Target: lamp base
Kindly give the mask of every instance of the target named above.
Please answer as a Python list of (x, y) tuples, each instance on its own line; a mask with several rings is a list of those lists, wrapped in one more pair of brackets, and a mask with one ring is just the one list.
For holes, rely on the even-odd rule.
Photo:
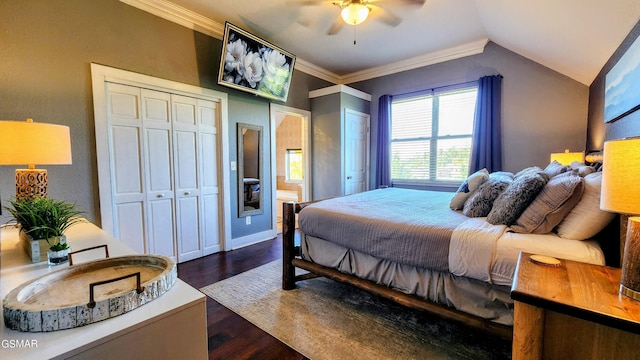
[(640, 301), (640, 271), (638, 271), (640, 268), (640, 217), (634, 216), (628, 218), (626, 235), (626, 239), (622, 264), (621, 268), (620, 293), (633, 299)]
[(33, 198), (38, 196), (47, 197), (48, 177), (48, 173), (46, 169), (16, 169), (15, 173), (16, 181), (16, 198), (18, 199)]
[(621, 284), (620, 287), (619, 292), (624, 295), (638, 301), (640, 301), (640, 292), (628, 288)]

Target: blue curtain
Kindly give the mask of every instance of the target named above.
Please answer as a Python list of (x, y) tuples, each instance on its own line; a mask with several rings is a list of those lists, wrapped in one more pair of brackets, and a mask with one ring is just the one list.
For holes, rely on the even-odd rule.
[(379, 98), (378, 107), (378, 125), (377, 148), (377, 164), (376, 187), (387, 186), (391, 185), (390, 151), (390, 135), (391, 113), (391, 109), (392, 95), (384, 95)]
[(491, 172), (502, 170), (501, 157), (502, 159), (501, 138), (501, 87), (502, 75), (493, 75), (479, 78), (474, 124), (469, 175), (484, 168)]

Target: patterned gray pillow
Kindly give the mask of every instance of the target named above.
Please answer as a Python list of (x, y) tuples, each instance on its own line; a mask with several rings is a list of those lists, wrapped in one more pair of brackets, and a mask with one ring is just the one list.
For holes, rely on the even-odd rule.
[(463, 214), (469, 217), (484, 217), (488, 215), (492, 208), (494, 202), (500, 194), (502, 194), (512, 180), (513, 174), (499, 172), (501, 173), (492, 173), (487, 181), (483, 183), (473, 195), (464, 203)]
[(514, 231), (520, 233), (533, 233), (542, 234), (551, 232), (557, 226), (579, 201), (582, 196), (584, 179), (575, 171), (569, 171), (556, 176), (550, 179), (533, 201), (522, 213), (511, 228)]
[(534, 199), (546, 184), (548, 181), (548, 175), (541, 170), (535, 171), (529, 171), (515, 177), (502, 194), (496, 199), (490, 212), (487, 217), (488, 222), (495, 225), (499, 224), (510, 225), (514, 222)]

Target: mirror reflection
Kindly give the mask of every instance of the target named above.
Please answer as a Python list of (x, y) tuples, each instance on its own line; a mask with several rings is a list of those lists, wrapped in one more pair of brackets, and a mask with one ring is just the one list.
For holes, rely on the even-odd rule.
[(263, 213), (262, 164), (262, 126), (239, 123), (237, 131), (238, 137), (238, 187), (239, 201), (238, 205), (239, 213), (239, 217)]

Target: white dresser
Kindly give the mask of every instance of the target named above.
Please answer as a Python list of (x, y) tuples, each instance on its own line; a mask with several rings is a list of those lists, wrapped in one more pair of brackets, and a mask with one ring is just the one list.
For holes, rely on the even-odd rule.
[[(130, 312), (104, 321), (77, 328), (44, 333), (33, 333), (14, 331), (0, 324), (0, 359), (47, 359), (51, 358), (106, 359), (129, 359), (133, 358), (148, 359), (207, 359), (206, 297), (200, 292), (178, 279), (173, 287), (166, 293), (153, 301)], [(46, 261), (33, 264), (19, 244), (18, 229), (11, 227), (2, 229), (1, 235), (0, 272), (0, 295), (3, 299), (13, 289), (23, 283), (59, 268), (48, 266)], [(87, 222), (72, 226), (66, 233), (71, 249), (75, 251), (107, 243), (111, 257), (135, 254), (132, 250), (93, 224)], [(74, 264), (105, 257), (104, 251), (100, 249), (74, 255)]]

